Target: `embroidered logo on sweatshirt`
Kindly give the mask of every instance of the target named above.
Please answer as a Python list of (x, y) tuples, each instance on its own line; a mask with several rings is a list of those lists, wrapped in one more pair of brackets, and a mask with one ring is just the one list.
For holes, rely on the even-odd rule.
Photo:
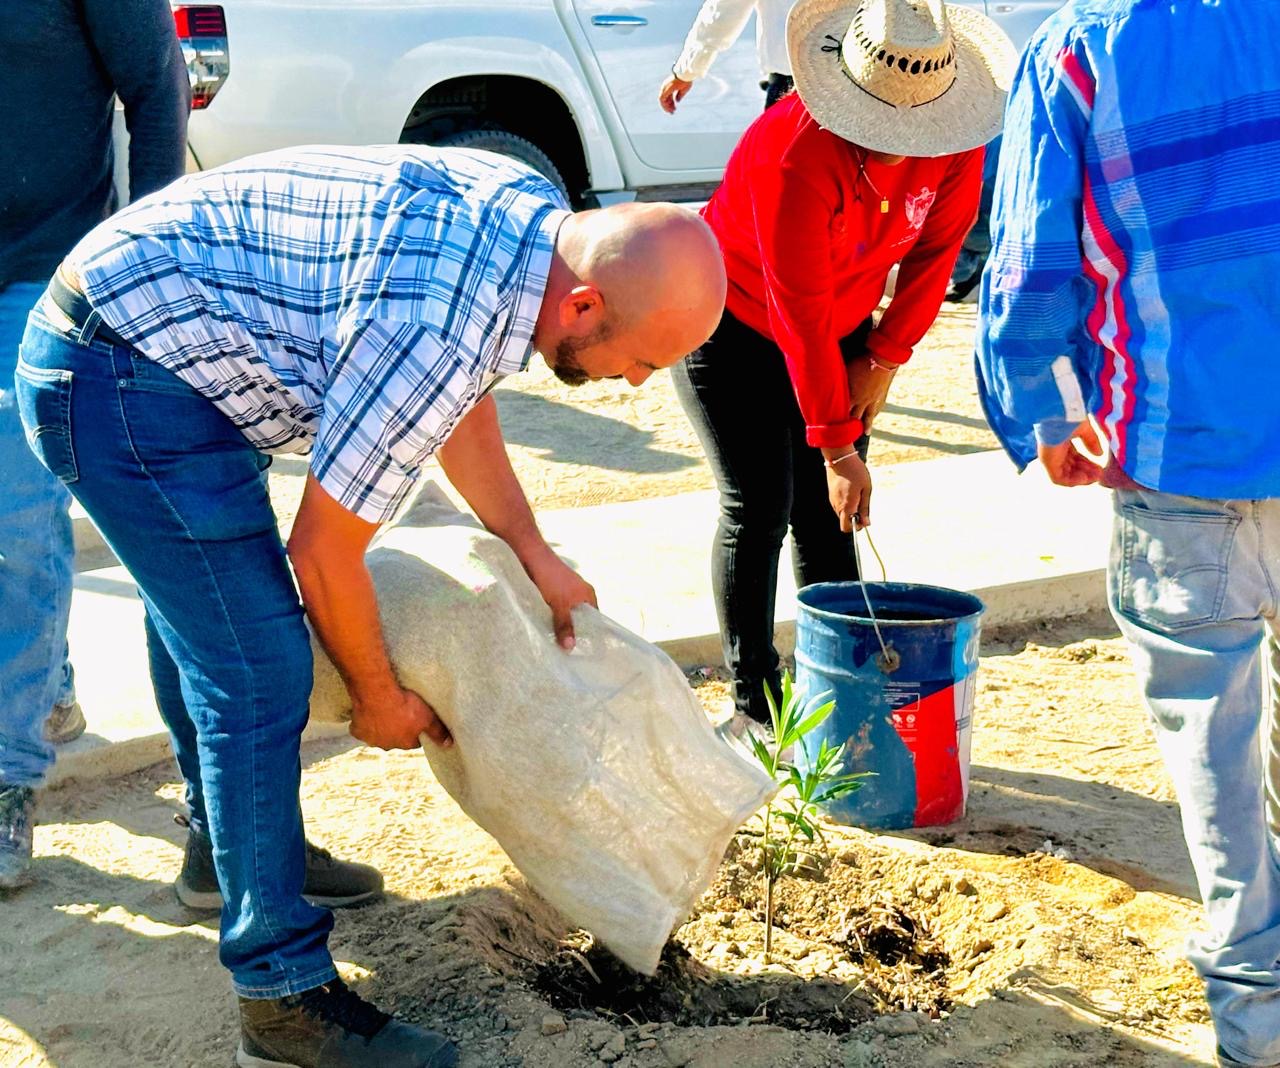
[(936, 192), (925, 186), (918, 194), (908, 194), (905, 198), (904, 205), (907, 218), (913, 230), (918, 231), (922, 229), (930, 209), (936, 198)]

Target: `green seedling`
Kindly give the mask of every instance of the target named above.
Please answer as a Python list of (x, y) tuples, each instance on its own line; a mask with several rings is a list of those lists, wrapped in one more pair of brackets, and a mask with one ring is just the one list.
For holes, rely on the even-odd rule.
[(761, 869), (765, 893), (765, 964), (771, 963), (775, 885), (780, 878), (795, 872), (807, 862), (824, 859), (828, 852), (817, 818), (819, 807), (848, 795), (860, 788), (867, 773), (850, 773), (843, 770), (845, 746), (831, 747), (824, 738), (808, 769), (802, 772), (783, 755), (800, 748), (808, 756), (807, 737), (831, 715), (837, 702), (830, 700), (814, 708), (794, 687), (789, 673), (783, 673), (781, 705), (777, 704), (767, 684), (765, 688), (774, 733), (771, 743), (751, 735), (752, 751), (764, 769), (783, 789), (764, 810), (764, 830), (761, 848)]

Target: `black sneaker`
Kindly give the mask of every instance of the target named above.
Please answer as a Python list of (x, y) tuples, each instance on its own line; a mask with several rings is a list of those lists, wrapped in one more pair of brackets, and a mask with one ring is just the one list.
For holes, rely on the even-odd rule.
[(241, 1068), (452, 1068), (458, 1063), (457, 1047), (443, 1035), (396, 1020), (359, 997), (338, 978), (328, 983), (298, 995), (277, 999), (239, 999), (241, 1042), (234, 1062)]
[[(368, 865), (337, 860), (327, 851), (306, 842), (306, 871), (303, 894), (306, 899), (317, 906), (331, 908), (349, 907), (367, 902), (379, 896), (383, 889), (383, 877), (378, 870)], [(221, 910), (223, 902), (213, 862), (211, 841), (208, 835), (192, 830), (185, 816), (175, 816), (175, 822), (189, 829), (182, 868), (175, 885), (178, 898), (187, 907), (195, 909)]]
[(0, 890), (13, 889), (29, 883), (35, 819), (35, 792), (27, 787), (10, 787), (0, 787)]
[(978, 287), (982, 277), (982, 268), (980, 267), (974, 273), (965, 279), (958, 282), (954, 280), (944, 299), (949, 302), (960, 303), (973, 303), (977, 301), (979, 296)]

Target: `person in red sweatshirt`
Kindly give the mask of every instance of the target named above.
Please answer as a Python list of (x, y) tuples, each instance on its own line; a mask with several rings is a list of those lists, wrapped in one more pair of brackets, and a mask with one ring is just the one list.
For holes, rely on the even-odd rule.
[[(720, 489), (721, 511), (713, 552), (713, 583), (726, 664), (731, 672), (736, 710), (734, 732), (768, 719), (765, 685), (778, 692), (779, 657), (773, 643), (776, 580), (781, 545), (790, 527), (797, 584), (856, 579), (850, 532), (870, 522), (871, 477), (866, 466), (867, 433), (895, 375), (938, 314), (955, 260), (979, 207), (984, 145), (998, 133), (1017, 53), (995, 23), (971, 9), (932, 0), (800, 0), (789, 18), (788, 39), (797, 91), (768, 110), (747, 130), (731, 157), (722, 184), (702, 212), (722, 245), (729, 282), (726, 312), (714, 337), (675, 372), (676, 391), (703, 444)], [(872, 318), (894, 264), (899, 264), (895, 295), (877, 323)]]

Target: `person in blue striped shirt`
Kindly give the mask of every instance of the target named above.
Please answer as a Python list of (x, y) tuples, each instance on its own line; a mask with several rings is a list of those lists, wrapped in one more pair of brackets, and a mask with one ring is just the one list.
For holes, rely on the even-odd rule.
[[(1115, 516), (1109, 590), (1113, 614), (1128, 641), (1161, 748), (1180, 800), (1185, 833), (1208, 922), (1188, 954), (1204, 979), (1223, 1065), (1280, 1066), (1280, 848), (1277, 844), (1277, 717), (1280, 713), (1280, 357), (1280, 50), (1280, 4), (1273, 0), (1071, 0), (1028, 43), (1009, 101), (995, 199), (992, 254), (982, 283), (978, 353), (981, 390), (990, 422), (1020, 468), (1039, 456), (1052, 481), (1068, 486), (1101, 484), (1113, 490)], [(1263, 678), (1269, 649), (1274, 693), (1268, 701)]]
[[(549, 606), (548, 645), (573, 646), (572, 608), (595, 601), (594, 591), (546, 544), (510, 466), (490, 389), (505, 376), (525, 370), (535, 351), (569, 383), (616, 377), (636, 385), (705, 342), (719, 321), (727, 288), (718, 244), (698, 215), (676, 206), (632, 204), (572, 215), (553, 186), (525, 167), (483, 152), (392, 147), (287, 149), (184, 178), (99, 225), (70, 253), (32, 314), (21, 348), (16, 387), (22, 420), (38, 457), (77, 497), (136, 581), (146, 607), (153, 680), (186, 783), (193, 831), (207, 835), (224, 905), (219, 954), (240, 997), (240, 1065), (435, 1067), (455, 1064), (456, 1051), (444, 1037), (391, 1019), (342, 986), (326, 946), (332, 915), (303, 898), (307, 850), (298, 803), (300, 735), (307, 719), (312, 663), (303, 609), (351, 691), (354, 737), (384, 749), (451, 744), (447, 729), (421, 695), (401, 688), (388, 660), (364, 552), (376, 530), (399, 510), (432, 455), (486, 526), (510, 545)], [(308, 454), (310, 471), (285, 554), (261, 475), (271, 454)]]

